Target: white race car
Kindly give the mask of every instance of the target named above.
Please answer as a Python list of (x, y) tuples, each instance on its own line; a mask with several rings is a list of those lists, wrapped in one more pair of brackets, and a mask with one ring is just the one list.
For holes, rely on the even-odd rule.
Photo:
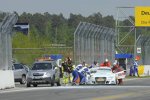
[(91, 68), (90, 71), (90, 75), (87, 76), (87, 84), (115, 84), (116, 86), (117, 82), (117, 79), (116, 74), (112, 72), (111, 68), (107, 67), (94, 67), (96, 68)]

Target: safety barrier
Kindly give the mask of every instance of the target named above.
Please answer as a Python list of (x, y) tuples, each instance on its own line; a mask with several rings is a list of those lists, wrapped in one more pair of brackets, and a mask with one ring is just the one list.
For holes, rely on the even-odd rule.
[(12, 70), (4, 70), (6, 71), (0, 70), (0, 89), (4, 89), (13, 88), (15, 87), (14, 81), (14, 77), (13, 72)]
[(150, 65), (142, 65), (138, 66), (138, 72), (140, 76), (150, 76)]

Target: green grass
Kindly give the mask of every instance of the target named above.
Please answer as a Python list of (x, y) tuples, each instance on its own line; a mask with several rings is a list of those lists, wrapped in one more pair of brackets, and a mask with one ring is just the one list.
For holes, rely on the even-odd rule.
[(51, 49), (36, 49), (26, 50), (28, 49), (13, 50), (13, 58), (16, 59), (17, 59), (17, 61), (25, 64), (30, 65), (34, 62), (36, 58), (42, 57), (43, 54), (50, 54), (48, 55), (53, 54), (62, 54), (63, 55), (63, 59), (67, 57), (68, 56), (70, 56), (72, 59), (73, 55), (73, 51), (71, 47), (71, 49), (63, 48), (51, 48), (53, 49), (49, 48)]

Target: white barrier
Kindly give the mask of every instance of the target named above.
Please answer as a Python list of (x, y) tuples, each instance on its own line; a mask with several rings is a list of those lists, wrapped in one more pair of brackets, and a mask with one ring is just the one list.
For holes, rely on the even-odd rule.
[(4, 70), (6, 71), (0, 70), (0, 89), (13, 88), (15, 87), (14, 79), (14, 75), (12, 70)]
[(144, 65), (144, 75), (146, 76), (150, 76), (150, 65)]

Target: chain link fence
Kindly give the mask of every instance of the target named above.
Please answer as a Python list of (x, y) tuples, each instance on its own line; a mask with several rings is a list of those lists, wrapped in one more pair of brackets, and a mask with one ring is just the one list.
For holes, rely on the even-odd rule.
[(141, 57), (140, 62), (139, 60), (139, 64), (146, 65), (150, 65), (150, 52), (149, 54), (150, 50), (150, 35), (146, 36), (148, 35), (142, 35), (137, 42), (137, 48), (140, 48), (141, 50), (142, 51), (136, 54)]
[(89, 23), (84, 22), (80, 22), (75, 32), (74, 33), (74, 58), (75, 64), (82, 63), (80, 62), (84, 61), (89, 64), (93, 63), (93, 61), (97, 61), (99, 63), (103, 62), (106, 58), (112, 62), (114, 61), (115, 57), (115, 50), (114, 46), (115, 38), (115, 31), (114, 29), (101, 26)]
[(0, 70), (6, 70), (11, 69), (12, 65), (12, 49), (11, 36), (13, 27), (16, 22), (17, 22), (18, 18), (16, 14), (6, 13), (0, 12)]

